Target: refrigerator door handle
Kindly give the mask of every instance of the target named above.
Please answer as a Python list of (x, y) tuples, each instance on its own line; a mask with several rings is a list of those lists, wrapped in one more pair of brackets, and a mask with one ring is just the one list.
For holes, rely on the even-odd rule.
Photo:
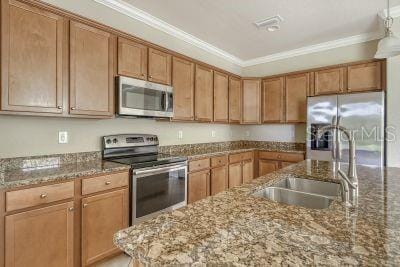
[[(341, 142), (340, 133), (341, 132), (337, 131), (336, 137), (337, 149), (336, 147), (337, 151), (337, 159), (340, 161), (342, 159)], [(337, 119), (336, 126), (340, 126), (341, 116), (338, 116)]]
[[(332, 131), (333, 138), (332, 145), (332, 150), (331, 148), (332, 154), (332, 159), (335, 160), (336, 160), (337, 152), (337, 146), (336, 148), (337, 142), (337, 131), (338, 130), (334, 129)], [(332, 126), (337, 126), (337, 118), (338, 117), (334, 116), (332, 118)]]

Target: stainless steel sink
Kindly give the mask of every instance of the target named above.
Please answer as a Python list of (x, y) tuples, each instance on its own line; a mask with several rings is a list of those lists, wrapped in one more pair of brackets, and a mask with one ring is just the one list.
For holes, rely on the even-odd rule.
[(316, 194), (332, 198), (336, 198), (340, 191), (340, 185), (336, 183), (326, 182), (307, 179), (291, 177), (284, 179), (273, 185), (273, 187), (277, 187), (282, 188), (289, 189), (302, 192)]
[(333, 200), (333, 199), (319, 195), (304, 193), (288, 189), (281, 188), (275, 187), (268, 187), (253, 194), (253, 195), (257, 197), (261, 197), (269, 199), (273, 201), (279, 202), (291, 205), (301, 206), (306, 208), (317, 209), (325, 209), (329, 207)]

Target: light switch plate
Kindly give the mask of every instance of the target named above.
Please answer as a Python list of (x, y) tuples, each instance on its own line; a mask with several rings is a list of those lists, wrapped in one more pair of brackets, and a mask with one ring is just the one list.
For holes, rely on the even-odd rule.
[(211, 136), (214, 137), (216, 136), (216, 133), (213, 129), (211, 132)]
[(68, 132), (64, 131), (59, 131), (58, 134), (58, 143), (61, 144), (67, 144), (68, 142)]

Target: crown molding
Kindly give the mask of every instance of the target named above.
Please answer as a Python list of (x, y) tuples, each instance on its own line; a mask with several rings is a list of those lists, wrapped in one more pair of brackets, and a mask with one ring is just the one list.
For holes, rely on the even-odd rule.
[[(394, 6), (390, 8), (390, 14), (392, 18), (395, 18), (400, 17), (400, 6)], [(385, 9), (378, 13), (378, 14), (381, 19), (385, 20), (385, 19), (387, 16), (387, 9)]]
[[(108, 7), (116, 11), (129, 17), (142, 22), (154, 28), (177, 38), (232, 63), (241, 67), (248, 67), (256, 65), (294, 57), (332, 49), (365, 42), (381, 38), (383, 34), (379, 32), (368, 33), (357, 35), (317, 44), (304, 47), (288, 51), (277, 53), (262, 57), (247, 60), (243, 60), (227, 52), (204, 41), (184, 31), (157, 18), (146, 12), (137, 8), (123, 0), (92, 0), (98, 3)], [(400, 6), (391, 8), (391, 17), (400, 17)], [(379, 16), (385, 18), (386, 10), (379, 13)]]

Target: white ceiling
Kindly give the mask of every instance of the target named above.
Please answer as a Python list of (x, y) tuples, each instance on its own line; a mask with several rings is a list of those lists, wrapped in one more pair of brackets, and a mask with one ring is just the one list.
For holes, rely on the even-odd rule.
[[(292, 50), (316, 45), (336, 40), (361, 35), (366, 41), (373, 32), (376, 39), (376, 34), (382, 27), (379, 21), (377, 14), (386, 8), (386, 0), (246, 0), (122, 0), (117, 2), (125, 2), (201, 40), (243, 62)], [(281, 24), (281, 30), (276, 32), (269, 32), (257, 29), (253, 24), (253, 22), (279, 14), (285, 19)], [(391, 0), (391, 6), (400, 5), (400, 0)]]

